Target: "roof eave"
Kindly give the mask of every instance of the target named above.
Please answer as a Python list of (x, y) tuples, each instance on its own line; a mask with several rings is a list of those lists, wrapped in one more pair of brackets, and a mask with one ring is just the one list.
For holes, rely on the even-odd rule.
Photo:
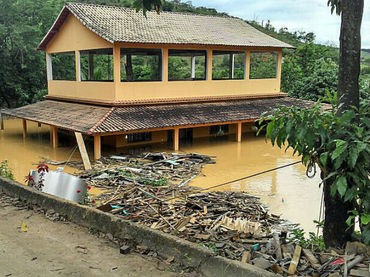
[(37, 50), (41, 50), (45, 51), (48, 43), (51, 41), (54, 36), (59, 30), (59, 29), (63, 24), (70, 13), (71, 13), (67, 7), (66, 4), (60, 12), (57, 18), (54, 22), (52, 26), (44, 37), (40, 43), (37, 48)]

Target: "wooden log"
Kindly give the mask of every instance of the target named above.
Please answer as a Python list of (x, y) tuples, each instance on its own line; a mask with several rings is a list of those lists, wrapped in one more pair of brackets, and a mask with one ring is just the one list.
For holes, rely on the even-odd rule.
[(298, 244), (295, 248), (295, 249), (292, 260), (291, 261), (290, 265), (288, 269), (288, 273), (291, 275), (294, 275), (296, 271), (296, 269), (298, 265), (302, 249)]
[(81, 133), (77, 132), (73, 132), (75, 133), (75, 135), (79, 149), (83, 162), (85, 170), (90, 170), (92, 169), (90, 161), (88, 155), (83, 138)]
[(363, 261), (364, 260), (364, 256), (358, 255), (360, 256), (356, 256), (352, 261), (347, 264), (347, 271), (348, 269), (347, 273), (350, 270), (359, 263)]

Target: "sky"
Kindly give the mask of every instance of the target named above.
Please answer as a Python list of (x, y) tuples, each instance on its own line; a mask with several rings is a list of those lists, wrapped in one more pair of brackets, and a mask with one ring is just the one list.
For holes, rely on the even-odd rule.
[[(271, 24), (278, 30), (282, 27), (286, 27), (291, 31), (302, 31), (315, 33), (317, 43), (339, 46), (340, 21), (340, 17), (335, 14), (331, 14), (330, 9), (327, 5), (327, 0), (310, 0), (306, 1), (302, 0), (214, 0), (191, 0), (193, 6), (202, 6), (210, 8), (214, 8), (220, 12), (225, 12), (232, 16), (240, 17), (246, 20), (254, 20), (260, 22), (270, 20)], [(364, 12), (362, 24), (362, 48), (366, 48), (370, 49), (370, 0), (364, 0)]]

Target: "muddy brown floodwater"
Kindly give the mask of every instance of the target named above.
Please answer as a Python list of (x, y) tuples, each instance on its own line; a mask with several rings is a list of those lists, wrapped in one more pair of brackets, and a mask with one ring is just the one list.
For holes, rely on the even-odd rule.
[[(320, 180), (319, 175), (312, 179), (306, 178), (304, 165), (299, 164), (217, 188), (217, 190), (244, 191), (260, 197), (262, 202), (268, 206), (272, 213), (278, 214), (294, 223), (300, 223), (302, 228), (307, 231), (315, 231), (315, 225), (312, 220), (318, 220), (322, 190), (319, 187)], [(190, 145), (180, 147), (182, 152), (195, 152), (208, 155), (216, 156), (216, 164), (204, 166), (203, 175), (194, 179), (190, 184), (198, 187), (207, 188), (232, 180), (237, 179), (299, 160), (297, 157), (293, 157), (290, 151), (286, 152), (265, 142), (264, 138), (257, 138), (252, 134), (244, 135), (242, 142), (237, 143), (231, 139), (225, 140), (204, 139), (195, 141)], [(23, 182), (30, 169), (34, 169), (39, 161), (43, 158), (60, 161), (68, 159), (75, 144), (72, 138), (69, 143), (64, 143), (64, 138), (60, 139), (60, 146), (56, 149), (51, 148), (49, 140), (49, 128), (45, 126), (38, 127), (36, 123), (28, 122), (28, 137), (23, 140), (22, 131), (22, 121), (17, 119), (8, 119), (4, 121), (5, 130), (0, 131), (0, 161), (7, 159), (17, 181)], [(151, 151), (164, 150), (170, 151), (163, 145), (154, 145)], [(81, 160), (77, 150), (72, 156), (71, 160)], [(74, 172), (73, 168), (65, 168), (66, 172)], [(91, 147), (87, 150), (92, 154)], [(92, 143), (88, 142), (88, 149)], [(124, 152), (120, 148), (117, 152)], [(108, 153), (103, 150), (103, 155)]]

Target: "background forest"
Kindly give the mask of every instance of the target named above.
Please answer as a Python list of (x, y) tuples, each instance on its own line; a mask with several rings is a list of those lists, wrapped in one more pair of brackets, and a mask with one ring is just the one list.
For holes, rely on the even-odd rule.
[[(74, 1), (54, 0), (0, 0), (0, 54), (0, 107), (13, 107), (20, 106), (40, 100), (46, 93), (46, 75), (45, 56), (43, 52), (36, 50), (37, 46), (49, 29), (65, 3)], [(293, 97), (315, 100), (327, 92), (333, 92), (337, 91), (338, 61), (338, 48), (315, 44), (315, 37), (314, 33), (298, 32), (290, 32), (287, 28), (275, 29), (269, 22), (263, 23), (252, 21), (249, 23), (259, 30), (296, 47), (296, 50), (284, 50), (284, 61), (282, 69), (282, 91), (286, 92)], [(191, 2), (182, 2), (178, 0), (170, 0), (164, 2), (162, 9), (166, 11), (186, 12), (210, 15), (229, 16), (224, 13), (219, 13), (214, 9), (202, 7), (194, 7)], [(362, 50), (361, 69), (361, 93), (363, 98), (370, 98), (370, 50)], [(79, 0), (79, 2), (117, 5), (131, 7), (133, 1), (127, 0)]]

